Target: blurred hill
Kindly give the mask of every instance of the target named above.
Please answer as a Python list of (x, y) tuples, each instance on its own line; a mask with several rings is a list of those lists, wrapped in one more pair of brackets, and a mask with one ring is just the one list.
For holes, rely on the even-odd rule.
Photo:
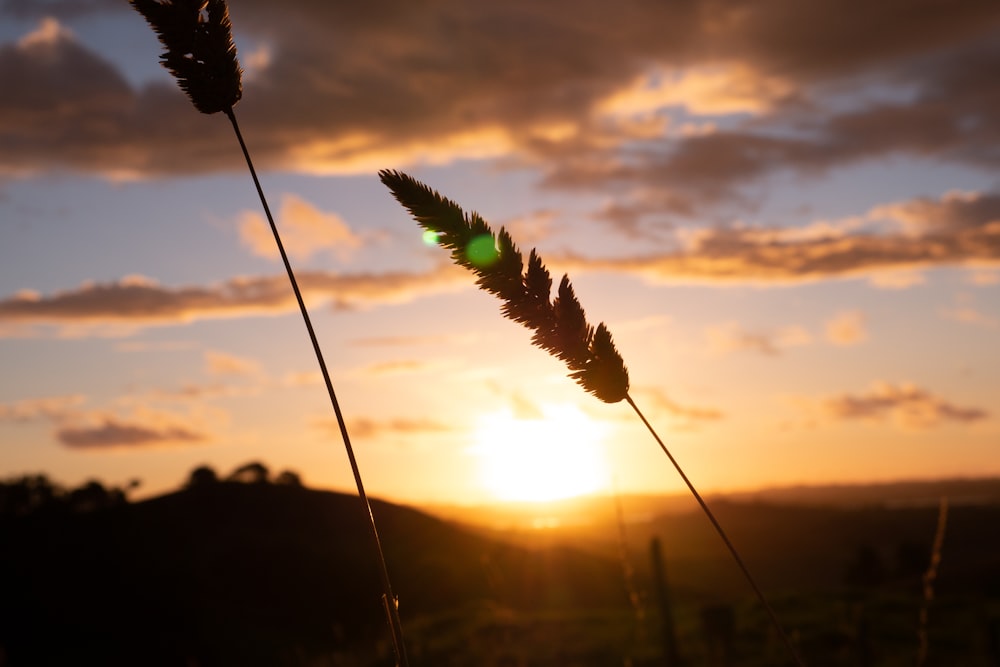
[[(419, 508), (442, 518), (492, 530), (528, 530), (557, 527), (566, 528), (602, 525), (616, 521), (616, 505), (622, 505), (626, 523), (643, 523), (655, 517), (687, 513), (698, 509), (696, 503), (688, 492), (672, 494), (623, 494), (619, 496), (597, 495), (545, 503), (506, 503), (486, 505), (426, 504)], [(729, 493), (706, 494), (710, 503), (730, 502), (832, 507), (847, 509), (866, 507), (936, 507), (942, 497), (948, 497), (950, 505), (973, 504), (981, 505), (1000, 504), (1000, 478), (952, 479), (902, 481), (879, 483), (824, 485), (805, 485), (767, 488)]]
[[(773, 592), (803, 594), (834, 591), (857, 582), (868, 588), (893, 588), (907, 594), (920, 594), (936, 529), (941, 498), (947, 497), (949, 506), (938, 586), (941, 593), (1000, 595), (1000, 518), (1000, 478), (770, 489), (710, 497), (708, 503), (761, 585)], [(659, 538), (663, 544), (663, 554), (677, 595), (706, 602), (739, 599), (750, 592), (717, 534), (691, 496), (624, 495), (583, 498), (541, 505), (528, 503), (483, 507), (440, 506), (428, 509), (494, 538), (532, 546), (567, 544), (610, 559), (620, 559), (623, 541), (640, 576), (648, 577), (650, 539)]]
[[(294, 474), (285, 472), (271, 480), (262, 464), (247, 464), (221, 482), (210, 469), (194, 470), (185, 490), (131, 504), (123, 492), (93, 484), (58, 494), (41, 476), (7, 486), (0, 513), (0, 663), (6, 667), (45, 665), (392, 665), (373, 550), (360, 500), (355, 496), (303, 488)], [(688, 652), (697, 650), (698, 611), (722, 605), (753, 617), (749, 588), (709, 524), (690, 499), (628, 496), (498, 508), (464, 508), (451, 522), (408, 507), (376, 501), (373, 508), (416, 665), (479, 665), (492, 646), (507, 658), (556, 652), (538, 665), (591, 665), (620, 664), (638, 610), (629, 605), (624, 570), (633, 571), (632, 585), (649, 620), (656, 617), (650, 567), (650, 542), (660, 540), (667, 580), (679, 612)], [(1000, 640), (1000, 503), (995, 479), (871, 487), (832, 487), (709, 499), (711, 505), (760, 584), (773, 599), (784, 600), (792, 626), (819, 642), (811, 655), (823, 655), (831, 628), (848, 622), (847, 641), (857, 640), (852, 610), (890, 608), (902, 617), (901, 651), (908, 651), (937, 524), (940, 494), (951, 498), (935, 592), (954, 612), (935, 611), (956, 637), (955, 656), (963, 645), (985, 655), (981, 635)], [(746, 644), (768, 646), (764, 630), (752, 630)]]
[[(261, 665), (304, 664), (300, 656), (377, 643), (385, 636), (376, 564), (361, 504), (356, 496), (264, 483), (215, 482), (134, 504), (123, 504), (82, 512), (56, 511), (0, 518), (0, 643), (9, 665)], [(374, 507), (403, 621), (421, 614), (486, 604), (524, 610), (621, 606), (627, 604), (618, 563), (568, 548), (554, 547), (536, 551), (485, 538), (412, 509), (377, 501)]]

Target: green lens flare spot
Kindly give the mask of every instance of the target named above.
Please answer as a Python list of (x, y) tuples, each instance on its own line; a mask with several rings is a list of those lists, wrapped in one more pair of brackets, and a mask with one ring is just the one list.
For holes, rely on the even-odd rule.
[(422, 237), (423, 243), (428, 246), (434, 246), (438, 245), (438, 240), (441, 234), (439, 232), (431, 230), (427, 230), (423, 232)]
[(476, 266), (482, 268), (490, 266), (498, 260), (499, 254), (495, 244), (495, 240), (492, 234), (482, 234), (472, 239), (466, 247), (465, 251), (467, 259)]

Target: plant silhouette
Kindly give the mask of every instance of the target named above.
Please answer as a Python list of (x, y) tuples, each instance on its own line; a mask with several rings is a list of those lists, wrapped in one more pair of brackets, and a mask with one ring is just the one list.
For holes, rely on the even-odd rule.
[(166, 50), (161, 56), (161, 62), (175, 77), (198, 111), (207, 114), (224, 113), (230, 120), (268, 221), (314, 350), (341, 433), (359, 495), (366, 511), (379, 564), (383, 590), (383, 599), (398, 664), (408, 665), (396, 603), (371, 505), (368, 499), (341, 409), (316, 335), (294, 273), (234, 113), (234, 106), (242, 97), (242, 73), (232, 35), (228, 7), (225, 0), (129, 0), (130, 4), (141, 13), (156, 33)]
[(627, 369), (607, 327), (602, 323), (595, 328), (590, 325), (566, 275), (562, 278), (555, 298), (550, 301), (551, 277), (534, 248), (525, 269), (522, 255), (504, 227), (495, 233), (477, 212), (466, 213), (458, 204), (444, 197), (425, 184), (398, 170), (381, 170), (378, 175), (394, 197), (441, 246), (450, 250), (453, 261), (477, 274), (477, 285), (503, 300), (502, 314), (534, 330), (532, 343), (565, 362), (570, 371), (569, 375), (587, 391), (608, 404), (625, 400), (634, 410), (679, 474), (724, 543), (763, 606), (797, 664), (801, 662), (793, 645), (739, 553), (703, 498), (629, 394), (629, 381)]

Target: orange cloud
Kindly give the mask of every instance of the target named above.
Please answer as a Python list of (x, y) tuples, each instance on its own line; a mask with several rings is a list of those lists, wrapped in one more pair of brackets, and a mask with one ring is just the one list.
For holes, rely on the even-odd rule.
[(417, 360), (396, 360), (377, 363), (369, 366), (364, 369), (367, 374), (372, 375), (391, 375), (418, 372), (427, 369), (428, 363)]
[(23, 422), (41, 419), (61, 419), (67, 415), (75, 413), (86, 400), (83, 395), (70, 395), (30, 399), (25, 399), (6, 404), (0, 404), (0, 421)]
[(615, 115), (649, 114), (670, 107), (683, 107), (693, 114), (704, 115), (720, 115), (740, 113), (760, 114), (794, 91), (794, 85), (777, 77), (766, 75), (743, 62), (701, 65), (670, 71), (659, 68), (642, 75), (626, 88), (617, 91), (597, 105), (600, 112)]
[(865, 326), (865, 315), (859, 311), (845, 311), (838, 314), (826, 323), (825, 331), (828, 340), (836, 345), (847, 346), (858, 344), (867, 338), (867, 332)]
[(208, 373), (212, 375), (231, 376), (250, 376), (260, 373), (260, 368), (257, 362), (221, 352), (209, 350), (204, 353)]
[[(994, 207), (1000, 210), (1000, 195), (991, 193), (959, 200), (947, 195), (937, 202), (922, 200), (873, 209), (869, 216), (906, 215), (907, 230), (876, 233), (853, 230), (851, 225), (821, 230), (756, 227), (721, 228), (691, 231), (684, 238), (684, 248), (657, 255), (596, 260), (568, 254), (558, 259), (566, 270), (599, 270), (639, 274), (654, 282), (723, 282), (790, 283), (865, 276), (873, 279), (940, 266), (1000, 266), (1000, 218), (993, 218)], [(923, 223), (915, 223), (918, 210)]]
[[(322, 211), (295, 195), (285, 194), (276, 220), (286, 252), (292, 257), (306, 259), (320, 252), (331, 250), (343, 259), (362, 245), (362, 240), (339, 215)], [(256, 255), (277, 260), (279, 255), (269, 224), (261, 214), (248, 211), (241, 214), (238, 224), (241, 240)]]
[(771, 332), (749, 332), (741, 330), (737, 323), (729, 323), (724, 325), (709, 327), (706, 331), (710, 350), (718, 354), (726, 354), (739, 351), (752, 351), (768, 356), (776, 356), (789, 347), (805, 345), (811, 342), (812, 337), (806, 330), (799, 326), (788, 326)]

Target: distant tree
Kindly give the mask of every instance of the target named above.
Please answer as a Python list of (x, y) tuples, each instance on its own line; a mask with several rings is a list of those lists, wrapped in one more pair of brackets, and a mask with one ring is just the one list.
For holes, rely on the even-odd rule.
[(299, 487), (303, 486), (301, 479), (298, 473), (290, 470), (285, 470), (277, 474), (277, 475), (274, 479), (274, 483), (280, 485)]
[(20, 515), (32, 513), (41, 510), (47, 510), (61, 504), (64, 494), (63, 490), (49, 481), (44, 474), (36, 474), (10, 479), (0, 483), (0, 515)]
[(81, 486), (68, 492), (64, 498), (66, 506), (73, 512), (87, 512), (105, 509), (122, 505), (128, 502), (125, 490), (120, 487), (106, 487), (100, 482), (96, 480), (90, 480)]
[(226, 479), (231, 482), (236, 482), (252, 484), (263, 484), (268, 482), (269, 474), (269, 468), (262, 463), (257, 461), (253, 461), (242, 465), (232, 471)]
[(208, 465), (202, 465), (192, 470), (189, 476), (185, 487), (190, 489), (207, 487), (216, 484), (219, 480), (216, 471)]

